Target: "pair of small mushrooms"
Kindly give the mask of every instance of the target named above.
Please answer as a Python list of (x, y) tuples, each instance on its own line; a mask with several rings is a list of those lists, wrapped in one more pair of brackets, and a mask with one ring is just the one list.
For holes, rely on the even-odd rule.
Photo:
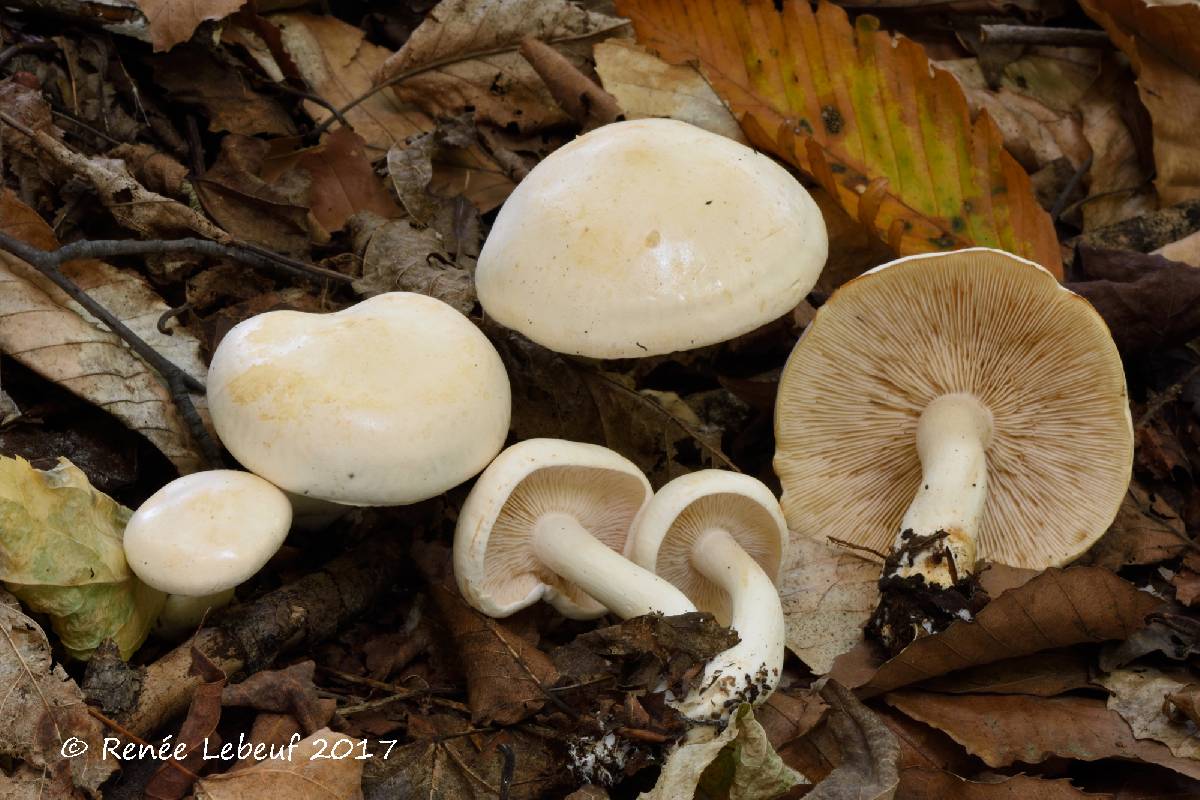
[[(475, 281), (482, 306), (497, 321), (558, 352), (600, 358), (639, 357), (699, 347), (739, 336), (792, 310), (814, 285), (827, 256), (827, 238), (821, 214), (804, 188), (774, 161), (726, 138), (672, 120), (641, 120), (605, 126), (553, 152), (522, 181), (500, 212), (479, 258)], [(766, 699), (778, 682), (784, 654), (784, 620), (776, 586), (789, 538), (777, 500), (763, 484), (745, 475), (708, 470), (679, 477), (654, 494), (644, 475), (628, 460), (605, 448), (556, 440), (530, 440), (507, 449), (483, 472), (462, 509), (455, 536), (455, 572), (463, 597), (487, 615), (506, 616), (543, 598), (567, 617), (592, 618), (608, 611), (625, 618), (653, 612), (707, 611), (737, 631), (741, 642), (709, 663), (698, 688), (674, 703), (686, 716), (719, 720), (740, 702)]]
[(784, 655), (784, 618), (775, 585), (788, 547), (788, 532), (777, 500), (762, 482), (738, 473), (707, 469), (676, 478), (654, 493), (644, 474), (631, 462), (605, 447), (559, 440), (537, 439), (519, 443), (503, 451), (478, 479), (460, 513), (454, 544), (454, 568), (460, 591), (471, 605), (490, 616), (504, 617), (543, 599), (568, 618), (592, 619), (608, 611), (624, 619), (650, 613), (677, 614), (704, 609), (737, 632), (741, 641), (709, 662), (698, 688), (675, 704), (682, 714), (697, 719), (720, 719), (741, 702), (765, 699), (778, 683)]
[(143, 582), (170, 594), (160, 628), (193, 628), (204, 611), (229, 601), (233, 588), (261, 568), (282, 543), (291, 524), (293, 507), (403, 505), (436, 496), (477, 474), (501, 449), (508, 432), (511, 400), (507, 375), (497, 352), (473, 323), (449, 305), (417, 293), (383, 294), (331, 315), (285, 311), (268, 312), (238, 324), (222, 340), (211, 361), (207, 395), (214, 425), (224, 445), (250, 473), (221, 470), (192, 474), (172, 482), (146, 501), (132, 517), (125, 534), (127, 562)]

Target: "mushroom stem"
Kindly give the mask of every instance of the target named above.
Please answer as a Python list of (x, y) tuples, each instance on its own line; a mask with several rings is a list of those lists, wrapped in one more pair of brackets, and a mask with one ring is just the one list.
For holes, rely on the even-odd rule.
[(616, 615), (624, 619), (655, 612), (670, 615), (694, 612), (696, 608), (686, 596), (667, 581), (629, 561), (595, 537), (571, 514), (551, 513), (543, 516), (534, 526), (532, 541), (533, 553), (549, 569), (581, 589)]
[(922, 412), (917, 429), (917, 447), (923, 471), (922, 482), (901, 523), (892, 553), (906, 552), (906, 557), (897, 559), (893, 575), (900, 577), (923, 576), (930, 585), (948, 587), (975, 571), (976, 541), (987, 495), (987, 449), (992, 435), (992, 416), (989, 410), (970, 394), (954, 393), (935, 398)]
[(722, 718), (734, 705), (764, 699), (772, 693), (779, 679), (784, 657), (785, 623), (778, 591), (769, 576), (728, 531), (718, 528), (709, 528), (696, 540), (691, 553), (691, 561), (696, 570), (719, 587), (729, 596), (731, 604), (731, 626), (739, 635), (740, 643), (714, 657), (707, 666), (700, 689), (691, 693), (678, 707), (681, 713), (694, 718)]

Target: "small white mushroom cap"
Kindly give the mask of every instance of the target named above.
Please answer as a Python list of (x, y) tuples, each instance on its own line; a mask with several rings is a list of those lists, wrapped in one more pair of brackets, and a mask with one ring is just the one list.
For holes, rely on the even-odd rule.
[(471, 605), (492, 617), (504, 617), (543, 599), (568, 618), (587, 619), (603, 615), (607, 608), (561, 576), (545, 567), (534, 551), (532, 540), (535, 524), (547, 514), (566, 514), (576, 519), (587, 532), (617, 553), (622, 553), (632, 520), (653, 494), (645, 475), (629, 460), (602, 446), (554, 439), (531, 439), (516, 444), (503, 451), (478, 479), (459, 514), (454, 546), (454, 569), (460, 591)]
[(730, 534), (773, 582), (778, 582), (787, 550), (789, 534), (778, 501), (766, 486), (752, 476), (720, 470), (702, 470), (676, 478), (661, 488), (638, 516), (626, 545), (626, 556), (637, 564), (656, 573), (681, 590), (700, 610), (712, 613), (722, 625), (730, 626), (732, 602), (726, 592), (694, 568), (692, 559), (696, 544), (707, 531), (720, 528)]
[(408, 504), (436, 496), (477, 474), (499, 452), (508, 433), (511, 399), (508, 378), (497, 351), (475, 325), (449, 305), (418, 293), (381, 294), (340, 312), (322, 315), (280, 310), (259, 315), (236, 325), (219, 344), (209, 370), (208, 399), (213, 421), (222, 442), (243, 466), (290, 492), (346, 505), (369, 506)]
[(476, 275), (478, 295), (486, 312), (499, 322), (558, 352), (601, 358), (638, 357), (694, 348), (730, 339), (776, 319), (796, 307), (815, 283), (827, 257), (827, 234), (819, 209), (800, 183), (772, 159), (727, 138), (673, 119), (644, 119), (604, 125), (557, 150), (536, 166), (505, 201), (480, 255)]
[(198, 472), (173, 480), (145, 501), (130, 518), (124, 533), (124, 546), (127, 563), (139, 579), (151, 587), (174, 595), (207, 596), (231, 589), (254, 575), (281, 546), (289, 529), (292, 514), (290, 502), (278, 488), (254, 474), (230, 470)]

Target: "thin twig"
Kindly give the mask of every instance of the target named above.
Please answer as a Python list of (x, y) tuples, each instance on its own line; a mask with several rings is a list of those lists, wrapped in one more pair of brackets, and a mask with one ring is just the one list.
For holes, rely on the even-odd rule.
[(1062, 213), (1070, 196), (1075, 190), (1082, 178), (1092, 166), (1094, 158), (1094, 153), (1091, 153), (1083, 163), (1073, 174), (1061, 192), (1050, 210), (1050, 214), (1053, 220), (1057, 221)]
[(866, 546), (853, 543), (836, 537), (828, 536), (827, 539), (831, 542), (837, 545), (848, 549), (857, 550), (870, 553), (882, 559), (887, 559), (887, 554)]
[(502, 757), (502, 765), (499, 786), (499, 796), (500, 800), (509, 800), (510, 791), (515, 771), (516, 757), (516, 753), (511, 745), (507, 744), (500, 744), (497, 748)]
[[(465, 53), (461, 53), (432, 61), (422, 66), (401, 72), (380, 83), (374, 85), (364, 93), (353, 99), (339, 109), (340, 115), (344, 115), (363, 102), (383, 90), (425, 73), (460, 62), (479, 59), (518, 51), (519, 43), (510, 45)], [(615, 25), (585, 34), (546, 40), (546, 44), (557, 44), (594, 38), (628, 26), (629, 21), (623, 21)], [(330, 116), (317, 125), (309, 135), (318, 136), (328, 129), (332, 123), (341, 117)]]
[(56, 110), (52, 108), (50, 110), (52, 115), (60, 119), (68, 121), (90, 133), (105, 140), (111, 144), (118, 146), (124, 143), (99, 130), (68, 112)]
[(989, 44), (1019, 44), (1088, 47), (1096, 48), (1113, 47), (1108, 35), (1102, 30), (998, 24), (985, 24), (980, 26), (980, 41)]

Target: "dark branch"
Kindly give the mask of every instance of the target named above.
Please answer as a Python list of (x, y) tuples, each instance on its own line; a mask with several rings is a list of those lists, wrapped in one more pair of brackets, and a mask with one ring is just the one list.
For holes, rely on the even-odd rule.
[(1070, 46), (1099, 48), (1112, 47), (1111, 41), (1105, 32), (1099, 30), (999, 24), (980, 25), (980, 40), (987, 44), (1013, 44)]

